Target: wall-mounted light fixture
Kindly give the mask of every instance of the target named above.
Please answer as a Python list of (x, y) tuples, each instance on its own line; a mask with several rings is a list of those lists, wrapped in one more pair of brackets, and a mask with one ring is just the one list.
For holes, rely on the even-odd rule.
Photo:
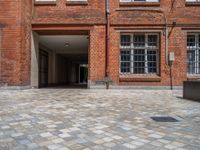
[(175, 60), (175, 53), (174, 52), (170, 52), (169, 54), (169, 58), (168, 59), (169, 63), (168, 63), (170, 67), (170, 82), (171, 90), (173, 90), (173, 80), (172, 76), (173, 78), (172, 73), (172, 67)]
[(67, 41), (64, 45), (65, 47), (69, 47), (70, 45)]

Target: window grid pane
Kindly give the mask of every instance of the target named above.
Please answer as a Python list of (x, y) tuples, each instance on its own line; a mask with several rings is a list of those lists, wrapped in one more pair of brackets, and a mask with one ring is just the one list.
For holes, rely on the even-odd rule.
[(129, 35), (122, 35), (121, 38), (121, 46), (131, 46), (131, 36)]
[(128, 50), (121, 50), (121, 72), (126, 73), (130, 73), (131, 65), (130, 67), (131, 63), (131, 53), (130, 52), (132, 51)]
[(137, 49), (139, 50), (135, 49), (134, 52), (134, 61), (133, 59), (134, 66), (133, 64), (134, 68), (134, 73), (137, 74), (144, 74), (145, 72), (145, 66), (146, 68), (145, 63), (145, 50)]
[(128, 35), (130, 40), (130, 48), (128, 48), (124, 47), (124, 40), (127, 35), (121, 35), (121, 69), (120, 69), (122, 74), (157, 74), (158, 72), (158, 55), (159, 47), (158, 49), (159, 43), (158, 37), (159, 38), (158, 34), (131, 34), (133, 35)]
[(132, 38), (134, 39), (133, 45), (134, 43), (134, 47), (144, 47), (145, 45), (145, 35), (136, 35)]
[(157, 54), (155, 50), (148, 50), (148, 72), (151, 73), (156, 73), (157, 71), (157, 56), (156, 58)]
[(186, 2), (200, 2), (200, 0), (186, 0)]
[(188, 74), (200, 74), (200, 35), (198, 34), (189, 34), (187, 37), (187, 70)]
[(120, 0), (120, 2), (159, 2), (159, 0)]

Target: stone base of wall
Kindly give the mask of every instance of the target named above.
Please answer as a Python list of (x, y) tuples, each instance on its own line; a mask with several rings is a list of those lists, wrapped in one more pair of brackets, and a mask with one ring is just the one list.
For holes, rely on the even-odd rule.
[[(125, 86), (115, 85), (111, 85), (110, 84), (109, 89), (131, 89), (135, 90), (133, 89), (138, 90), (136, 89), (141, 90), (171, 90), (171, 87), (169, 86), (129, 86), (123, 85)], [(90, 89), (106, 89), (106, 85), (90, 85)], [(184, 88), (181, 86), (175, 86), (174, 85), (173, 90), (181, 90)]]
[(22, 90), (31, 89), (31, 86), (0, 86), (0, 90)]

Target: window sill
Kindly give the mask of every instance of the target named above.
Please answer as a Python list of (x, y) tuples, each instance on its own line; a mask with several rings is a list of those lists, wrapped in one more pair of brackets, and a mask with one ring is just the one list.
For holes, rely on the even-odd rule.
[(188, 75), (187, 78), (187, 80), (193, 81), (196, 80), (200, 80), (200, 75)]
[(160, 6), (160, 2), (120, 2), (120, 6), (124, 6), (128, 7), (126, 6), (131, 7), (139, 7), (137, 6), (141, 7), (139, 6), (144, 7), (146, 7), (144, 6), (149, 7), (159, 7)]
[(200, 2), (186, 2), (185, 5), (188, 6), (200, 6)]
[(34, 5), (56, 5), (56, 0), (54, 1), (51, 0), (47, 1), (37, 1), (35, 0)]
[(88, 5), (88, 2), (86, 1), (66, 1), (66, 5)]
[(159, 82), (161, 81), (161, 77), (157, 75), (120, 75), (120, 82)]

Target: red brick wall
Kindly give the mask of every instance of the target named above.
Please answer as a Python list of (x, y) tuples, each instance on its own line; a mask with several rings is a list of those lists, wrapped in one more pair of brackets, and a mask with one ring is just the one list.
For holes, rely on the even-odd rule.
[[(176, 0), (172, 3), (174, 1), (168, 0), (161, 0), (159, 6), (145, 5), (145, 3), (141, 3), (135, 6), (133, 2), (132, 5), (122, 5), (117, 1), (111, 1), (111, 10), (110, 14), (111, 18), (110, 41), (110, 75), (114, 83), (114, 84), (127, 85), (170, 85), (170, 77), (169, 66), (164, 62), (166, 61), (165, 56), (165, 15), (169, 26), (169, 44), (168, 46), (169, 52), (171, 51), (175, 52), (175, 61), (173, 67), (173, 85), (182, 85), (182, 81), (187, 79), (186, 54), (187, 31), (191, 30), (196, 30), (196, 32), (200, 32), (200, 6), (185, 6), (185, 0)], [(153, 32), (159, 30), (160, 34), (161, 41), (160, 50), (160, 71), (159, 78), (154, 78), (146, 76), (140, 76), (140, 77), (132, 75), (128, 77), (124, 78), (119, 72), (119, 61), (120, 47), (119, 49), (120, 41), (120, 33), (127, 30), (131, 32), (138, 31), (144, 32), (144, 30), (149, 30)], [(145, 9), (142, 11), (137, 9), (139, 8)], [(177, 22), (175, 26), (173, 26), (173, 22)], [(149, 10), (153, 8), (155, 10)]]
[(52, 6), (44, 5), (38, 5), (34, 7), (33, 22), (33, 24), (100, 24), (105, 23), (105, 5), (104, 1), (100, 0), (88, 0), (88, 4), (87, 5), (83, 4), (77, 5), (72, 5), (66, 4), (66, 0), (57, 0), (56, 5), (50, 5)]
[(32, 10), (32, 0), (20, 0), (22, 1), (21, 5), (22, 9), (22, 16), (21, 31), (22, 29), (21, 38), (21, 53), (20, 57), (21, 57), (20, 61), (21, 69), (20, 71), (21, 75), (20, 77), (21, 85), (30, 85), (30, 76), (31, 58), (31, 28)]
[[(162, 30), (159, 31), (160, 37), (160, 53), (159, 62), (160, 66), (159, 70), (160, 70), (158, 75), (161, 79), (157, 80), (148, 75), (142, 76), (137, 76), (133, 75), (126, 77), (125, 77), (119, 73), (120, 59), (119, 57), (120, 53), (120, 31), (116, 30), (113, 26), (110, 31), (111, 32), (110, 39), (110, 55), (109, 60), (110, 58), (110, 62), (109, 66), (110, 66), (109, 72), (110, 70), (110, 75), (115, 84), (128, 85), (169, 85), (170, 81), (170, 76), (169, 67), (166, 63), (165, 54), (165, 32)], [(183, 80), (187, 80), (186, 73), (186, 35), (187, 35), (185, 31), (182, 31), (180, 27), (175, 27), (173, 28), (169, 28), (169, 32), (173, 30), (174, 31), (169, 34), (169, 41), (168, 39), (169, 44), (168, 49), (169, 47), (169, 52), (171, 51), (175, 52), (176, 59), (173, 66), (173, 84), (176, 85), (181, 85)], [(158, 32), (155, 28), (155, 32), (151, 27), (145, 27), (145, 30), (151, 30), (147, 32), (154, 32), (158, 33)], [(133, 32), (135, 31), (139, 31), (144, 32), (144, 29), (140, 29), (132, 26)], [(148, 79), (145, 78), (152, 78), (152, 80)], [(124, 79), (122, 78), (127, 78), (129, 79)], [(121, 78), (121, 83), (120, 81)]]
[(29, 78), (30, 70), (29, 71), (30, 66), (30, 57), (28, 56), (30, 52), (30, 46), (29, 48), (30, 42), (28, 36), (29, 33), (30, 35), (30, 27), (28, 31), (27, 26), (31, 26), (30, 23), (28, 25), (27, 22), (26, 16), (28, 12), (28, 9), (31, 10), (30, 6), (31, 0), (20, 0), (16, 1), (10, 0), (2, 0), (4, 1), (0, 1), (0, 27), (2, 31), (1, 56), (1, 72), (0, 78), (1, 84), (16, 85), (29, 85), (30, 76)]
[[(110, 19), (111, 17), (109, 60), (109, 72), (114, 84), (127, 85), (169, 85), (169, 68), (165, 63), (165, 36), (164, 34), (165, 16), (167, 17), (167, 21), (169, 26), (169, 51), (174, 51), (176, 56), (176, 60), (173, 67), (173, 79), (175, 85), (181, 85), (183, 80), (187, 80), (186, 71), (186, 37), (187, 31), (192, 30), (200, 31), (200, 6), (185, 6), (185, 0), (160, 0), (159, 5), (144, 5), (144, 3), (138, 4), (137, 6), (132, 3), (131, 5), (121, 5), (118, 0), (110, 0)], [(56, 5), (32, 5), (32, 0), (19, 0), (15, 1), (11, 0), (2, 0), (0, 3), (0, 30), (2, 37), (0, 46), (1, 50), (0, 71), (0, 83), (2, 84), (6, 83), (10, 85), (30, 85), (30, 60), (31, 26), (56, 27), (76, 27), (80, 30), (83, 24), (90, 27), (90, 52), (89, 56), (90, 66), (90, 72), (89, 77), (93, 84), (98, 80), (103, 80), (105, 72), (105, 2), (101, 0), (88, 0), (88, 5), (66, 5), (65, 0), (57, 0)], [(159, 78), (147, 80), (144, 76), (144, 80), (132, 78), (126, 79), (121, 78), (119, 72), (119, 57), (120, 51), (119, 47), (120, 41), (120, 31), (129, 30), (133, 32), (136, 30), (155, 30), (160, 32), (161, 41), (160, 52), (160, 76)], [(173, 22), (176, 22), (176, 26), (172, 27)], [(145, 9), (147, 10), (135, 10), (139, 8)], [(155, 10), (150, 10), (152, 8)]]
[(92, 83), (90, 84), (95, 84), (96, 81), (104, 80), (105, 74), (105, 26), (94, 26), (94, 27), (90, 32), (90, 42), (89, 59), (89, 68), (90, 72), (89, 75), (89, 79)]

